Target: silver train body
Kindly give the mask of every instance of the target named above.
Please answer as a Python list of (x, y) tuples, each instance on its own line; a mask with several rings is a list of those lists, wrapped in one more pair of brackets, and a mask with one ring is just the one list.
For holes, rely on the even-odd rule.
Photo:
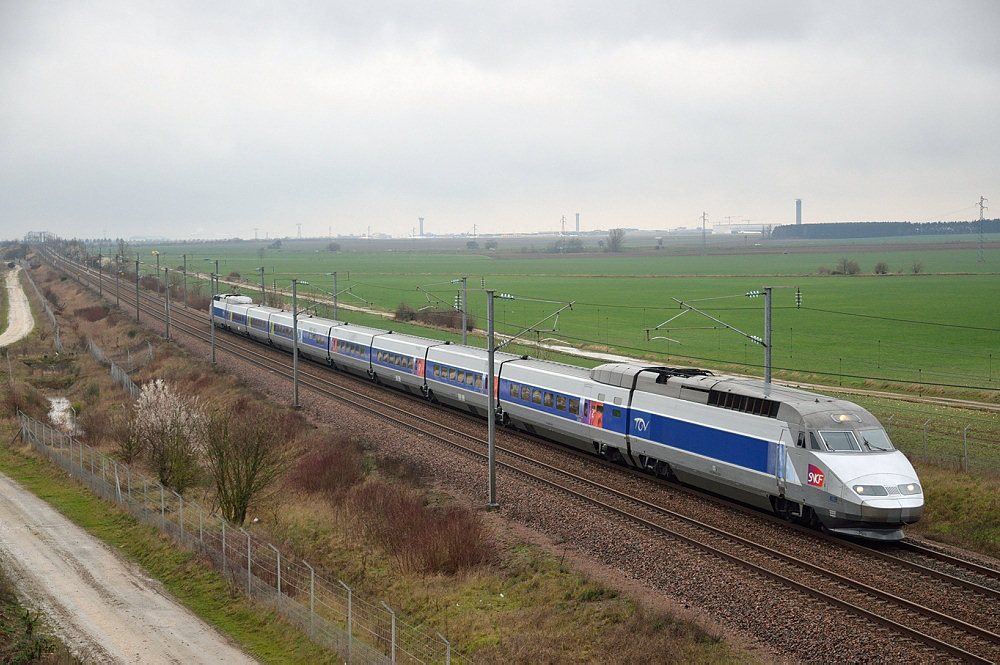
[[(851, 402), (751, 379), (718, 375), (702, 370), (613, 363), (589, 369), (503, 353), (494, 354), (498, 421), (663, 477), (672, 478), (843, 535), (879, 540), (900, 540), (903, 526), (918, 521), (923, 511), (923, 492), (911, 463), (891, 443), (885, 430), (870, 412)], [(481, 416), (487, 415), (487, 350), (314, 317), (298, 317), (299, 354)], [(215, 324), (280, 348), (292, 349), (292, 317), (290, 312), (253, 305), (246, 296), (220, 295), (212, 301)]]

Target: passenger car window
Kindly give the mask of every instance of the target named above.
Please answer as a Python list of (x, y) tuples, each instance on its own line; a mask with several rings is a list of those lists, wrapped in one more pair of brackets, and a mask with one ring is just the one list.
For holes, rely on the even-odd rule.
[(528, 402), (531, 398), (531, 390), (529, 386), (521, 386), (521, 399)]
[(545, 391), (543, 401), (543, 406), (551, 408), (553, 405), (553, 397), (552, 393), (546, 392)]
[(562, 395), (556, 395), (556, 407), (558, 410), (565, 411), (566, 409), (566, 397)]
[(483, 380), (482, 376), (476, 374), (475, 379), (475, 386), (477, 390), (481, 390), (483, 387)]
[(533, 403), (538, 404), (542, 404), (542, 391), (538, 389), (534, 389), (532, 392), (532, 396), (531, 398)]
[(456, 381), (460, 383), (464, 383), (465, 379), (465, 372), (460, 370), (458, 370), (456, 376)]
[(579, 398), (569, 398), (569, 412), (574, 415), (580, 415), (580, 402)]
[(519, 396), (520, 389), (518, 384), (510, 383), (510, 397), (513, 399), (517, 399)]
[(821, 431), (820, 434), (829, 449), (833, 451), (861, 451), (852, 431)]
[(440, 377), (440, 366), (436, 364), (433, 367), (433, 376), (438, 377)]

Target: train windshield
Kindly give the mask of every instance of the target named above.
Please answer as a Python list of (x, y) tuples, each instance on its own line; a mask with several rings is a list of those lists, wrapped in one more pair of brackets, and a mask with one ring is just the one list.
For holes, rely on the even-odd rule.
[(849, 431), (821, 431), (820, 434), (830, 451), (861, 451), (853, 432)]
[(885, 431), (880, 428), (875, 430), (865, 430), (860, 432), (863, 442), (868, 449), (872, 451), (890, 451), (894, 449)]

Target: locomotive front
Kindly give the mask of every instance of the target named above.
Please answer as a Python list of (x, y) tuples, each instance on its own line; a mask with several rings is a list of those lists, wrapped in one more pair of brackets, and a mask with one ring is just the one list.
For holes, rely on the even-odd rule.
[(903, 453), (895, 449), (886, 432), (872, 414), (854, 404), (837, 400), (832, 409), (814, 412), (805, 419), (807, 442), (803, 450), (806, 464), (804, 481), (817, 499), (811, 503), (819, 520), (831, 532), (877, 540), (899, 540), (903, 538), (902, 526), (917, 522), (922, 515), (924, 500), (922, 489), (914, 469)]

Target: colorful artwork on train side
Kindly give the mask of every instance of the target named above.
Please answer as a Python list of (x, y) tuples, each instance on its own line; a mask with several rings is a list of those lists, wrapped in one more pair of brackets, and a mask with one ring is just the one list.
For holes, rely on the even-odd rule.
[(603, 428), (604, 403), (598, 401), (584, 400), (583, 422), (598, 428)]

